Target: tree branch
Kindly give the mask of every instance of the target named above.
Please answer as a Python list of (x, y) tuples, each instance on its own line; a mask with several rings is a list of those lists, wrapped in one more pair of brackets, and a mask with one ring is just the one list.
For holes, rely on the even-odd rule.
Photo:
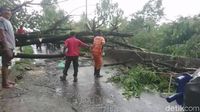
[(23, 4), (19, 5), (12, 9), (11, 10), (11, 11), (13, 14), (19, 11), (19, 9), (20, 11), (22, 7), (26, 5), (31, 3), (33, 0), (29, 0), (31, 1), (24, 2)]

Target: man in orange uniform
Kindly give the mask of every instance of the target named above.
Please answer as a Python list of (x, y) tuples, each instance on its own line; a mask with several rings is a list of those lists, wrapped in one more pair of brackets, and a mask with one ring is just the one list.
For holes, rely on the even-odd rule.
[(96, 78), (102, 77), (102, 75), (100, 75), (100, 71), (103, 61), (102, 57), (103, 47), (104, 43), (105, 45), (105, 40), (100, 31), (97, 31), (97, 32), (93, 40), (93, 44), (91, 48), (91, 50), (94, 62), (94, 74)]

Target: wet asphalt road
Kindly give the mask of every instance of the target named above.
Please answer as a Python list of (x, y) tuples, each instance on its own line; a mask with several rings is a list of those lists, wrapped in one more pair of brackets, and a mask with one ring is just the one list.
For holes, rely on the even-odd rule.
[(42, 64), (41, 62), (33, 71), (28, 71), (23, 80), (13, 89), (8, 90), (4, 89), (0, 91), (0, 112), (166, 112), (165, 108), (170, 105), (166, 101), (157, 94), (144, 93), (140, 99), (136, 98), (133, 98), (127, 101), (123, 96), (120, 88), (109, 82), (107, 82), (107, 78), (116, 73), (115, 69), (109, 67), (103, 68), (102, 72), (103, 78), (99, 79), (95, 79), (93, 75), (93, 70), (92, 66), (87, 66), (91, 64), (90, 62), (84, 60), (80, 61), (80, 65), (78, 78), (78, 82), (74, 83), (72, 73), (73, 75), (73, 70), (71, 65), (69, 72), (69, 76), (67, 77), (67, 81), (63, 82), (59, 81), (59, 77), (62, 73), (62, 70), (57, 67), (58, 61), (54, 60), (47, 60)]
[(101, 72), (104, 77), (100, 79), (95, 79), (93, 75), (93, 69), (91, 60), (81, 58), (79, 62), (80, 68), (79, 66), (78, 82), (74, 83), (72, 73), (73, 75), (73, 70), (72, 65), (69, 70), (68, 73), (67, 81), (63, 82), (59, 81), (59, 76), (62, 75), (62, 69), (58, 68), (58, 64), (59, 60), (36, 60), (36, 67), (32, 70), (27, 72), (23, 80), (22, 80), (17, 84), (16, 88), (10, 89), (0, 89), (0, 112), (174, 112), (166, 110), (167, 107), (176, 105), (175, 103), (169, 104), (158, 94), (148, 93), (143, 93), (140, 98), (131, 98), (130, 100), (126, 100), (122, 94), (122, 89), (114, 84), (107, 81), (108, 78), (117, 73), (117, 69), (112, 67), (104, 67)]

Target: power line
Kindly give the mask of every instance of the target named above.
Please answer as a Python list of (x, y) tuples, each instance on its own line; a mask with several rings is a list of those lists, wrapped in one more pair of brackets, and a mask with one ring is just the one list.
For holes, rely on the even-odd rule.
[[(82, 8), (86, 7), (86, 5), (82, 5), (80, 6), (76, 8), (75, 8), (68, 13), (70, 14), (79, 9)], [(94, 4), (92, 5), (87, 5), (87, 7), (90, 6), (97, 6)]]
[(29, 5), (51, 5), (58, 4), (69, 1), (70, 0), (63, 0), (61, 1), (56, 2), (54, 3), (29, 3)]

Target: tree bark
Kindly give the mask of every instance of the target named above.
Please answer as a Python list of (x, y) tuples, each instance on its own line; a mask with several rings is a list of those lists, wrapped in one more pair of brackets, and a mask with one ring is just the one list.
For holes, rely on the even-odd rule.
[[(160, 66), (160, 69), (162, 65), (163, 66), (167, 67), (169, 71), (178, 72), (178, 73), (183, 72), (193, 72), (197, 70), (197, 68), (192, 68), (180, 67), (176, 67), (170, 64), (156, 61), (148, 60), (143, 60), (144, 64), (148, 64), (153, 67), (155, 68), (156, 67), (156, 69), (159, 69)], [(131, 59), (131, 60), (127, 60), (122, 62), (113, 63), (109, 64), (104, 64), (103, 66), (107, 67), (108, 66), (124, 65), (125, 65), (132, 62), (133, 61), (135, 60)], [(156, 64), (157, 66), (154, 65)]]
[[(35, 44), (44, 43), (56, 43), (60, 41), (63, 41), (69, 37), (69, 35), (53, 36), (48, 35), (44, 36), (43, 36), (39, 34), (37, 36), (37, 34), (35, 35), (16, 35), (16, 41), (17, 39), (16, 45), (19, 46), (23, 46)], [(88, 38), (89, 36), (93, 36), (93, 33), (91, 32), (78, 32), (77, 34), (77, 38), (78, 38), (83, 41), (87, 43), (91, 43), (92, 42), (92, 38)], [(107, 37), (105, 36), (114, 36), (125, 37), (129, 37), (133, 35), (131, 34), (120, 33), (114, 32), (104, 32), (105, 38)]]
[(64, 57), (64, 54), (28, 54), (18, 53), (13, 57), (18, 58), (22, 58), (35, 59), (45, 59), (56, 58), (60, 58)]

